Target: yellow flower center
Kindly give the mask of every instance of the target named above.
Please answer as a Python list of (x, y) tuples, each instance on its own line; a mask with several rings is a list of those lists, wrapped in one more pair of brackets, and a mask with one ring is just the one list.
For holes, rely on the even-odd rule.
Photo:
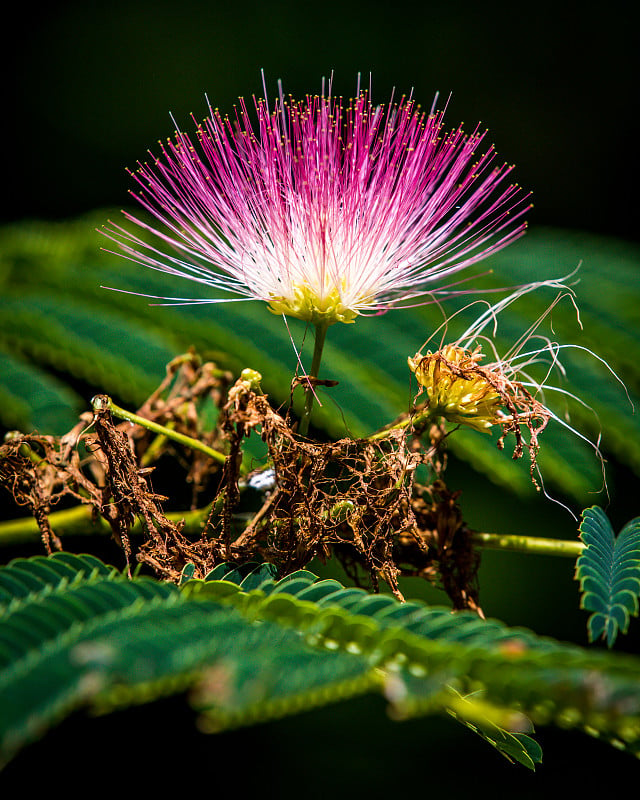
[(335, 288), (321, 297), (312, 289), (306, 286), (294, 286), (293, 297), (275, 296), (270, 297), (268, 308), (273, 314), (292, 316), (316, 325), (320, 324), (329, 326), (337, 322), (353, 323), (358, 315), (358, 313), (344, 304), (339, 290)]

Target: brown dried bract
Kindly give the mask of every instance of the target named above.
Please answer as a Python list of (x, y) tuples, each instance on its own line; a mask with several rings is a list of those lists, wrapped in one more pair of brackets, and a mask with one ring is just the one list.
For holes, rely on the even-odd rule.
[(99, 447), (94, 450), (95, 457), (102, 463), (107, 480), (103, 490), (103, 500), (99, 512), (111, 525), (115, 538), (122, 545), (129, 565), (132, 553), (129, 531), (136, 519), (140, 519), (147, 539), (138, 556), (139, 561), (148, 561), (162, 573), (173, 578), (178, 577), (175, 567), (172, 563), (171, 552), (178, 544), (186, 545), (187, 541), (181, 534), (180, 527), (166, 518), (158, 504), (167, 498), (155, 494), (149, 486), (148, 475), (152, 469), (138, 467), (127, 437), (114, 426), (106, 399), (105, 410), (96, 410), (93, 422)]

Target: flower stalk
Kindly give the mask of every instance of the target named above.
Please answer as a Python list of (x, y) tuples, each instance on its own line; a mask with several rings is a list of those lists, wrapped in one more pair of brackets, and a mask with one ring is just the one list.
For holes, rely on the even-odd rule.
[(301, 436), (306, 436), (308, 431), (315, 393), (314, 384), (314, 379), (318, 378), (324, 345), (328, 326), (327, 323), (320, 322), (315, 325), (315, 334), (314, 349), (311, 368), (309, 373), (305, 391), (305, 404), (298, 431)]

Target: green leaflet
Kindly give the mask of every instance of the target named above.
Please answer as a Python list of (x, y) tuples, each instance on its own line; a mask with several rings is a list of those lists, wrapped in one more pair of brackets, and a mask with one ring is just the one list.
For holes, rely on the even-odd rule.
[(637, 616), (639, 607), (638, 601), (640, 594), (640, 517), (634, 519), (625, 525), (616, 537), (606, 514), (597, 505), (583, 511), (580, 535), (586, 547), (576, 563), (576, 579), (580, 581), (580, 587), (582, 592), (581, 607), (592, 612), (588, 621), (589, 640), (594, 641), (602, 636), (609, 648), (613, 646), (619, 631), (627, 633), (631, 615)]
[(14, 559), (8, 566), (0, 567), (0, 621), (11, 606), (13, 610), (24, 600), (35, 594), (46, 595), (49, 591), (66, 586), (73, 580), (91, 579), (96, 576), (108, 576), (116, 571), (93, 556), (89, 555), (78, 556), (70, 553), (60, 552), (48, 557), (42, 556)]
[[(535, 771), (535, 765), (542, 762), (542, 750), (537, 742), (523, 732), (511, 733), (498, 725), (491, 717), (493, 709), (486, 709), (474, 702), (474, 697), (464, 697), (451, 689), (451, 704), (448, 712), (456, 719), (473, 731), (503, 754), (509, 760), (515, 760), (530, 769)], [(512, 725), (517, 723), (513, 720)]]
[[(109, 216), (107, 210), (69, 223), (22, 223), (0, 229), (0, 271), (4, 309), (0, 325), (0, 343), (5, 350), (33, 363), (44, 374), (66, 375), (135, 405), (164, 377), (164, 361), (193, 345), (205, 356), (237, 372), (248, 365), (264, 374), (263, 388), (278, 403), (287, 403), (296, 360), (284, 322), (256, 302), (157, 308), (153, 300), (99, 288), (109, 286), (145, 294), (207, 298), (207, 289), (192, 282), (180, 281), (99, 250), (110, 245), (94, 231)], [(583, 326), (582, 331), (568, 302), (553, 312), (554, 339), (574, 343), (601, 355), (625, 382), (636, 405), (640, 374), (640, 337), (635, 321), (640, 300), (640, 249), (635, 245), (579, 232), (539, 229), (482, 264), (496, 275), (471, 282), (473, 286), (504, 286), (568, 274), (582, 261), (576, 288)], [(375, 430), (409, 408), (414, 392), (406, 362), (442, 322), (442, 313), (435, 305), (391, 312), (380, 317), (359, 319), (355, 325), (334, 325), (329, 333), (321, 376), (340, 381), (335, 389), (321, 391), (322, 407), (315, 407), (313, 423), (333, 437), (358, 436)], [(568, 374), (562, 388), (575, 394), (595, 411), (548, 391), (546, 400), (563, 419), (567, 409), (576, 428), (595, 442), (602, 426), (603, 448), (634, 469), (640, 465), (640, 424), (619, 384), (601, 363), (583, 351), (562, 351)], [(547, 486), (583, 502), (587, 492), (601, 488), (600, 463), (591, 448), (554, 422), (544, 434), (540, 463)], [(452, 452), (505, 488), (520, 494), (533, 493), (525, 462), (514, 464), (509, 457), (509, 440), (504, 453), (497, 452), (493, 437), (471, 432), (457, 432), (449, 441)], [(500, 316), (496, 340), (498, 352), (503, 354), (554, 298), (551, 293), (527, 296)], [(460, 314), (450, 325), (446, 338), (458, 336), (481, 309), (478, 304)], [(15, 403), (7, 404), (3, 424), (12, 426), (26, 415)], [(304, 326), (294, 319), (289, 325), (298, 347), (304, 337)], [(29, 422), (44, 430), (46, 420), (35, 413)], [(465, 298), (446, 307), (447, 314), (469, 301)], [(309, 332), (302, 358), (309, 355)], [(7, 392), (2, 376), (0, 390)]]

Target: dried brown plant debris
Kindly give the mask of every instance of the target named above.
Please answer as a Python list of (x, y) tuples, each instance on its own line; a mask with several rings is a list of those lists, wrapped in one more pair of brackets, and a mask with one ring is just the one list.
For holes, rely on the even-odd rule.
[(13, 435), (0, 448), (0, 484), (4, 485), (12, 495), (17, 505), (28, 507), (38, 524), (46, 552), (62, 549), (61, 541), (52, 529), (48, 517), (52, 510), (67, 496), (84, 502), (100, 504), (100, 492), (93, 482), (85, 476), (81, 468), (78, 453), (56, 437), (34, 434), (29, 436)]
[[(407, 536), (399, 537), (397, 559), (401, 565), (406, 564), (402, 573), (422, 577), (439, 586), (449, 595), (455, 610), (470, 609), (483, 616), (479, 603), (478, 571), (480, 564), (480, 555), (472, 544), (472, 532), (464, 521), (458, 501), (461, 492), (451, 492), (440, 478), (429, 486), (415, 486), (412, 507), (416, 521), (413, 539)], [(421, 541), (416, 548), (416, 537)]]
[[(203, 362), (194, 351), (173, 359), (167, 366), (165, 379), (140, 408), (137, 413), (144, 418), (197, 440), (215, 449), (222, 449), (222, 433), (216, 423), (217, 411), (226, 399), (228, 389), (232, 381), (231, 373), (218, 369), (212, 362)], [(218, 471), (218, 465), (200, 451), (188, 450), (165, 436), (154, 434), (138, 424), (120, 426), (130, 438), (143, 465), (155, 463), (166, 453), (178, 460), (186, 472), (186, 480), (192, 487), (192, 508), (196, 507), (198, 497), (207, 490), (213, 477)]]
[[(457, 546), (462, 542), (464, 528), (454, 495), (447, 495), (445, 484), (439, 481), (440, 496), (428, 516), (422, 500), (416, 500), (415, 469), (425, 460), (438, 475), (444, 467), (436, 447), (425, 452), (405, 428), (389, 431), (385, 437), (372, 440), (347, 438), (331, 443), (312, 442), (298, 438), (287, 420), (271, 408), (266, 397), (255, 392), (246, 382), (240, 381), (230, 390), (228, 403), (224, 406), (222, 423), (231, 442), (225, 482), (225, 510), (219, 525), (220, 554), (227, 560), (242, 562), (259, 558), (275, 563), (286, 573), (305, 566), (315, 555), (325, 559), (334, 551), (353, 575), (357, 575), (356, 565), (367, 573), (375, 591), (381, 577), (400, 598), (399, 575), (417, 575), (439, 581), (448, 592), (458, 578), (464, 583), (457, 592), (456, 607), (475, 607), (477, 595), (468, 551), (462, 560), (452, 559), (454, 534)], [(233, 508), (241, 496), (237, 486), (240, 454), (244, 437), (258, 431), (266, 443), (276, 485), (247, 526), (238, 531), (233, 522)], [(439, 442), (444, 434), (440, 426), (432, 426), (432, 437)], [(399, 563), (399, 555), (415, 562), (406, 566)], [(439, 570), (432, 566), (437, 559)]]
[(131, 558), (132, 550), (129, 532), (136, 519), (140, 519), (145, 535), (145, 541), (137, 554), (138, 561), (149, 564), (163, 576), (175, 580), (179, 579), (181, 568), (188, 561), (187, 554), (196, 555), (188, 540), (182, 535), (181, 526), (171, 521), (164, 515), (160, 503), (169, 499), (153, 492), (148, 481), (152, 468), (139, 467), (127, 438), (114, 424), (108, 409), (108, 398), (101, 404), (99, 395), (94, 401), (95, 412), (93, 422), (98, 446), (93, 453), (103, 466), (106, 479), (100, 513), (111, 525), (115, 538), (122, 546), (129, 565)]
[[(96, 518), (100, 517), (108, 523), (129, 564), (134, 554), (129, 531), (138, 520), (146, 539), (135, 556), (164, 577), (177, 581), (186, 562), (196, 563), (198, 577), (203, 577), (215, 564), (206, 542), (190, 542), (181, 532), (182, 526), (166, 518), (160, 504), (167, 499), (155, 493), (150, 485), (151, 463), (168, 450), (180, 457), (196, 494), (219, 467), (197, 451), (180, 452), (167, 438), (152, 434), (142, 426), (125, 423), (115, 425), (108, 410), (108, 398), (101, 404), (99, 395), (95, 400), (95, 413), (84, 413), (75, 427), (63, 437), (14, 434), (0, 449), (0, 481), (12, 494), (16, 503), (29, 508), (40, 528), (46, 552), (63, 547), (48, 518), (64, 497), (91, 506)], [(209, 430), (203, 430), (201, 410), (205, 400), (216, 412), (230, 377), (210, 363), (203, 364), (195, 354), (190, 353), (170, 362), (165, 379), (140, 410), (140, 416), (209, 443), (220, 441), (220, 431), (214, 423)]]
[[(444, 425), (433, 422), (417, 431), (409, 425), (396, 426), (370, 439), (345, 438), (335, 442), (313, 442), (297, 435), (289, 419), (273, 409), (254, 381), (243, 377), (227, 389), (225, 374), (189, 355), (170, 363), (165, 380), (137, 414), (206, 442), (227, 453), (223, 466), (201, 453), (151, 437), (142, 425), (114, 424), (106, 395), (94, 398), (94, 414), (84, 414), (77, 427), (64, 437), (22, 436), (0, 447), (0, 476), (19, 504), (28, 506), (37, 519), (47, 551), (61, 546), (47, 519), (53, 507), (64, 497), (86, 504), (109, 525), (129, 564), (136, 558), (166, 579), (178, 581), (186, 563), (194, 564), (194, 577), (203, 578), (217, 563), (263, 561), (274, 563), (283, 575), (307, 565), (315, 556), (325, 559), (335, 554), (354, 577), (363, 571), (375, 592), (382, 578), (400, 599), (399, 577), (420, 576), (440, 585), (451, 597), (455, 608), (473, 608), (480, 613), (477, 597), (477, 561), (456, 500), (442, 480), (446, 462), (442, 452)], [(151, 485), (152, 462), (169, 449), (174, 456), (178, 449), (188, 475), (201, 488), (208, 484), (209, 514), (202, 510), (200, 530), (187, 536), (175, 512), (169, 520), (162, 507), (169, 498), (158, 495)], [(273, 486), (262, 495), (263, 505), (249, 513), (242, 505), (247, 481), (242, 474), (243, 453), (248, 436), (260, 436), (267, 445), (267, 466), (273, 470)], [(204, 431), (201, 415), (204, 402), (220, 406), (217, 424)], [(420, 464), (426, 464), (434, 479), (430, 487), (417, 486), (414, 473)], [(134, 524), (143, 530), (142, 544), (130, 536)], [(431, 442), (426, 450), (417, 434)]]

